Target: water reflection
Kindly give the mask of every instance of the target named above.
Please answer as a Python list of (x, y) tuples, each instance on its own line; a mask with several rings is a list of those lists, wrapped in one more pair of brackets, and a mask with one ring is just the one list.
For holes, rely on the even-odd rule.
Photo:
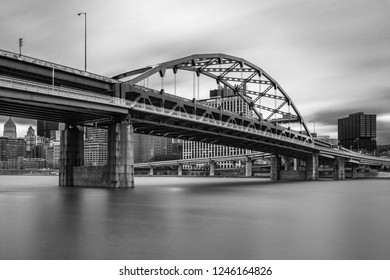
[(264, 179), (248, 178), (136, 178), (136, 189), (59, 188), (56, 177), (19, 177), (7, 176), (7, 180), (0, 180), (0, 259), (7, 259), (390, 259), (390, 221), (387, 216), (390, 211), (390, 190), (387, 180), (361, 180), (305, 182), (283, 182), (275, 183)]

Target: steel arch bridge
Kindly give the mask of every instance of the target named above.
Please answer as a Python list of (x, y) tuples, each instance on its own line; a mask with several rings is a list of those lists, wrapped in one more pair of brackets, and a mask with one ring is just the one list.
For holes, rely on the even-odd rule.
[[(175, 91), (176, 96), (176, 75), (179, 70), (193, 72), (195, 88), (195, 76), (199, 78), (202, 74), (212, 79), (220, 86), (222, 85), (230, 89), (234, 96), (239, 96), (248, 106), (251, 112), (250, 116), (255, 119), (283, 126), (289, 129), (291, 128), (309, 136), (313, 140), (307, 125), (298, 110), (293, 101), (277, 81), (261, 68), (242, 58), (219, 53), (220, 54), (197, 54), (174, 60), (126, 72), (115, 76), (113, 79), (117, 79), (130, 85), (135, 85), (146, 81), (151, 77), (156, 75), (161, 77), (161, 89), (163, 92), (164, 86), (164, 78), (167, 74), (167, 70), (172, 70), (174, 75)], [(196, 100), (194, 89), (194, 101)]]

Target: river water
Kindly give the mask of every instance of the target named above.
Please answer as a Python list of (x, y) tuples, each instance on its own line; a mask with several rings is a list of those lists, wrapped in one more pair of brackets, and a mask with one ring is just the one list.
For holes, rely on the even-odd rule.
[(0, 176), (0, 259), (183, 259), (325, 259), (390, 259), (390, 179), (367, 179), (338, 181), (328, 180), (313, 182), (273, 182), (267, 179), (255, 178), (146, 177), (135, 177), (135, 189), (104, 189), (57, 187), (58, 176)]

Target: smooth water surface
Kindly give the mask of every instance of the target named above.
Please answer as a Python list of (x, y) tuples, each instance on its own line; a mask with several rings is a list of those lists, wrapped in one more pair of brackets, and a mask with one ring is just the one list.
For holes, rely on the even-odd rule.
[(272, 182), (267, 179), (253, 178), (140, 177), (135, 178), (136, 189), (103, 189), (58, 187), (58, 176), (0, 176), (0, 259), (390, 259), (390, 179), (369, 179), (361, 180), (302, 182)]

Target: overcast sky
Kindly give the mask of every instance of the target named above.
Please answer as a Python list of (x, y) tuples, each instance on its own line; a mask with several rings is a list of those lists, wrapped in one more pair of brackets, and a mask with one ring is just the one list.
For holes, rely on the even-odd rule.
[[(198, 53), (223, 53), (244, 58), (262, 68), (278, 82), (293, 100), (307, 123), (311, 131), (315, 128), (317, 133), (337, 138), (337, 119), (358, 111), (377, 114), (378, 144), (390, 143), (390, 0), (333, 0), (272, 0), (268, 1), (256, 0), (166, 0), (162, 1), (98, 0), (91, 1), (71, 0), (64, 1), (50, 0), (1, 0), (0, 17), (0, 49), (18, 52), (18, 38), (24, 38), (23, 54), (77, 68), (84, 69), (84, 18), (77, 16), (77, 12), (87, 12), (88, 40), (88, 70), (95, 73), (110, 76), (126, 71)], [(16, 119), (19, 136), (24, 136), (31, 121)], [(0, 135), (3, 133), (3, 123), (6, 117), (0, 117)]]

